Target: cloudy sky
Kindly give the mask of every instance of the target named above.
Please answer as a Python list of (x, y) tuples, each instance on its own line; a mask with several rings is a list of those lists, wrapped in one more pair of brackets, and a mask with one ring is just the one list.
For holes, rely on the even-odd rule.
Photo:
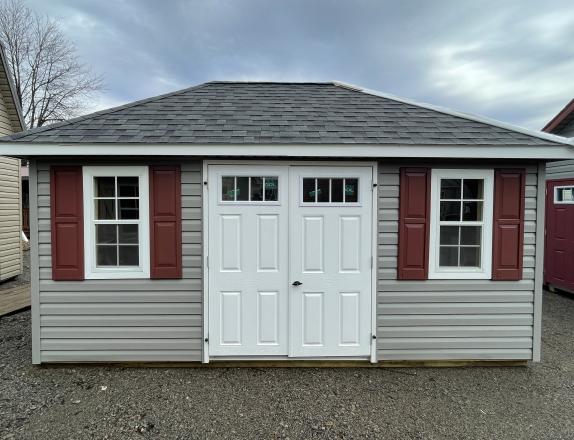
[(471, 113), (481, 114), (538, 130), (574, 96), (574, 8), (572, 1), (510, 0), (400, 0), (124, 0), (28, 0), (27, 4), (38, 11), (59, 19), (66, 34), (76, 44), (81, 57), (106, 79), (106, 91), (94, 101), (93, 111), (212, 80), (341, 81)]

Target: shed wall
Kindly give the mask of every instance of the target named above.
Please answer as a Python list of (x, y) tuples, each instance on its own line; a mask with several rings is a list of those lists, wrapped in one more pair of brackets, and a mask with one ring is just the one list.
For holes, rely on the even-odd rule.
[[(454, 280), (397, 281), (398, 226), (399, 212), (399, 171), (402, 163), (386, 161), (379, 163), (378, 190), (379, 194), (378, 239), (377, 336), (378, 360), (502, 359), (532, 359), (533, 353), (536, 232), (537, 182), (537, 165), (505, 164), (500, 167), (526, 167), (526, 189), (524, 245), (524, 268), (522, 281)], [(436, 167), (469, 168), (468, 163), (463, 164), (432, 165)], [(484, 167), (497, 167), (491, 163)]]
[[(21, 200), (20, 160), (0, 156), (0, 281), (18, 275), (22, 273), (22, 249), (20, 240), (21, 232)], [(12, 134), (15, 130), (12, 125), (3, 95), (0, 93), (0, 136)], [(2, 91), (2, 79), (0, 79), (0, 91)]]
[(566, 160), (562, 161), (550, 162), (546, 164), (546, 176), (547, 180), (560, 179), (574, 178), (574, 160)]
[(38, 260), (39, 264), (38, 283), (39, 350), (41, 362), (93, 361), (200, 361), (202, 342), (202, 290), (201, 161), (181, 161), (182, 225), (182, 250), (183, 278), (176, 280), (111, 280), (51, 281), (50, 204), (50, 162), (42, 161), (37, 164), (37, 183), (31, 178), (31, 185), (36, 183), (38, 226), (37, 237), (32, 237), (32, 242), (37, 241)]
[[(74, 361), (201, 361), (202, 356), (202, 172), (201, 161), (182, 161), (182, 176), (183, 280), (96, 280), (56, 282), (51, 280), (50, 213), (49, 161), (39, 161), (36, 178), (31, 177), (31, 207), (38, 217), (37, 231), (32, 230), (32, 242), (38, 243), (36, 250), (40, 269), (32, 273), (39, 291), (34, 313), (38, 320), (37, 343), (39, 356), (35, 362)], [(379, 360), (504, 359), (532, 359), (536, 331), (535, 280), (538, 180), (537, 164), (503, 163), (500, 167), (523, 167), (527, 168), (524, 243), (524, 277), (523, 281), (455, 280), (397, 281), (399, 170), (405, 164), (398, 161), (383, 161), (379, 164), (378, 187), (377, 351)], [(469, 168), (468, 164), (450, 164), (436, 163), (435, 167)]]

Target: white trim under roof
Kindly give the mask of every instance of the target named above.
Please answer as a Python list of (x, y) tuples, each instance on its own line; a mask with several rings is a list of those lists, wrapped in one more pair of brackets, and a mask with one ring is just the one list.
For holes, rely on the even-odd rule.
[(574, 159), (574, 138), (570, 146), (566, 144), (552, 146), (530, 145), (486, 146), (469, 146), (411, 145), (329, 144), (295, 145), (267, 144), (242, 145), (178, 144), (121, 144), (117, 143), (101, 144), (26, 144), (19, 142), (0, 142), (0, 156), (23, 158), (50, 156), (171, 156), (220, 157), (282, 157), (286, 158), (301, 157), (326, 158), (436, 158), (477, 159), (526, 159), (553, 160)]
[(563, 137), (525, 128), (486, 117), (462, 112), (431, 104), (423, 103), (406, 98), (398, 97), (394, 95), (370, 89), (339, 81), (333, 81), (333, 84), (345, 88), (368, 94), (427, 109), (473, 121), (482, 123), (501, 128), (511, 131), (550, 141), (562, 143), (568, 143), (574, 146), (574, 139), (567, 139)]

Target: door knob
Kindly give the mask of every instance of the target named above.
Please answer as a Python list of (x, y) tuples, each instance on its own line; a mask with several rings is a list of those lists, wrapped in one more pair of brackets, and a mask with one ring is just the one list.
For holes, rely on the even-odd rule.
[(299, 281), (295, 281), (291, 284), (294, 286), (298, 286), (302, 285), (302, 282)]

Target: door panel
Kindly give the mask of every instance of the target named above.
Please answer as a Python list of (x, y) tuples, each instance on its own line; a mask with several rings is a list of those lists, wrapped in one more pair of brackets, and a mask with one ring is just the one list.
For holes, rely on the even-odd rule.
[(570, 291), (574, 291), (574, 227), (574, 203), (568, 202), (556, 203), (555, 198), (555, 188), (569, 188), (574, 187), (574, 180), (565, 180), (552, 180), (547, 182), (546, 218), (546, 236), (545, 265), (544, 269), (545, 275), (545, 282)]
[[(353, 167), (210, 165), (208, 169), (209, 269), (209, 355), (215, 357), (257, 356), (324, 357), (369, 357), (371, 344), (371, 293), (372, 167)], [(301, 281), (301, 286), (291, 285), (295, 281)], [(272, 180), (268, 189), (266, 179)]]
[[(288, 354), (288, 254), (287, 250), (288, 224), (288, 168), (283, 166), (237, 166), (216, 165), (208, 167), (209, 197), (209, 350), (210, 356), (242, 356), (247, 355), (272, 356)], [(262, 177), (278, 179), (263, 189)], [(262, 198), (272, 198), (268, 202)], [(248, 177), (257, 177), (250, 181)], [(277, 191), (275, 198), (272, 191)]]
[(290, 344), (290, 355), (294, 357), (337, 356), (367, 357), (370, 353), (371, 333), (371, 283), (372, 167), (308, 167), (302, 166), (290, 168), (290, 216), (291, 220), (290, 259), (291, 282), (300, 281), (300, 286), (291, 285)]

